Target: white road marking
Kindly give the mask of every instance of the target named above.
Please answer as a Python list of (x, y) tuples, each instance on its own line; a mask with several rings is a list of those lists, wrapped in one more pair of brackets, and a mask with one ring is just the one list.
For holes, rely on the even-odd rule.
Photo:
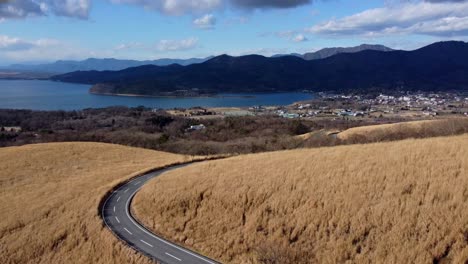
[(120, 223), (119, 219), (120, 218), (116, 217), (115, 218), (118, 223)]
[(137, 185), (142, 182), (140, 181), (137, 182), (133, 185)]
[(133, 234), (126, 228), (124, 228), (126, 232), (127, 231), (131, 236)]
[(166, 252), (165, 253), (165, 254), (179, 261), (183, 261), (181, 259), (174, 256)]
[[(130, 218), (129, 209), (129, 204), (131, 199), (124, 201), (126, 204), (126, 208), (125, 208), (127, 216), (135, 226), (139, 228), (142, 231), (157, 240), (165, 244), (181, 251), (187, 254), (197, 258), (211, 264), (218, 264), (215, 262), (211, 261), (211, 260), (176, 245), (169, 242), (153, 234), (141, 226), (137, 223), (135, 221), (131, 216)], [(161, 172), (157, 173), (147, 174), (145, 178), (152, 178), (157, 175), (161, 174)], [(104, 221), (107, 227), (111, 230), (112, 230), (105, 218), (104, 217)], [(129, 197), (133, 197), (140, 188), (136, 189), (138, 190), (133, 191), (132, 195)], [(107, 204), (108, 200), (112, 197), (112, 195), (108, 197), (104, 203), (104, 205)], [(104, 216), (105, 215), (104, 211), (105, 205), (104, 207), (103, 205), (101, 214)], [(117, 202), (119, 201), (121, 197), (118, 197)], [(175, 256), (168, 254), (172, 257), (176, 257)], [(180, 167), (178, 166), (177, 166), (173, 169)], [(168, 171), (170, 170), (166, 170), (164, 171)], [(118, 220), (117, 216), (116, 219)]]
[[(161, 242), (166, 244), (167, 245), (177, 249), (187, 254), (197, 258), (211, 264), (216, 264), (216, 262), (210, 261), (210, 260), (198, 255), (191, 252), (183, 248), (173, 244), (161, 238), (160, 238), (148, 231), (137, 223), (135, 221), (130, 215), (129, 212), (129, 204), (131, 199), (126, 200), (126, 214), (128, 218), (134, 225), (135, 226), (145, 233)], [(132, 193), (130, 197), (132, 197), (138, 192), (140, 188), (138, 189), (137, 189)]]
[(115, 213), (116, 211), (116, 207), (114, 205), (113, 210)]
[(151, 247), (153, 247), (153, 245), (149, 244), (149, 243), (143, 240), (139, 240), (142, 242)]
[(125, 193), (130, 189), (128, 188), (123, 192)]

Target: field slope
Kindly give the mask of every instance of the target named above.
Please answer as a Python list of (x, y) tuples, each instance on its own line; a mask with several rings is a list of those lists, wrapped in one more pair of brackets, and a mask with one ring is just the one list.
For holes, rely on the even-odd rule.
[(137, 217), (154, 231), (216, 259), (229, 263), (452, 263), (463, 263), (468, 260), (468, 135), (412, 140), (384, 143), (289, 151), (242, 156), (216, 161), (206, 162), (169, 172), (147, 184), (136, 196), (133, 208)]
[(136, 253), (120, 242), (104, 227), (98, 213), (99, 202), (108, 190), (129, 178), (136, 172), (183, 161), (188, 157), (166, 153), (108, 144), (92, 143), (53, 143), (4, 148), (0, 148), (0, 263), (152, 263), (145, 257)]
[(427, 120), (404, 122), (391, 124), (387, 124), (357, 127), (351, 128), (337, 134), (337, 138), (348, 143), (365, 143), (398, 140), (410, 138), (423, 138), (441, 136), (447, 136), (468, 133), (468, 118), (450, 118), (446, 119)]

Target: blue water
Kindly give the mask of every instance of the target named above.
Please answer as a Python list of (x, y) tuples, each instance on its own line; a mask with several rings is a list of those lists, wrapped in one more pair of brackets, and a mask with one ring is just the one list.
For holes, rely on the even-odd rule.
[[(312, 94), (302, 93), (285, 93), (263, 94), (223, 94), (224, 97), (192, 98), (166, 98), (132, 97), (93, 95), (88, 93), (90, 85), (72, 84), (48, 81), (30, 80), (0, 80), (0, 108), (17, 109), (48, 110), (78, 110), (88, 108), (99, 108), (111, 106), (126, 106), (131, 107), (142, 106), (167, 109), (179, 107), (186, 108), (197, 106), (208, 107), (237, 107), (263, 105), (287, 105), (295, 102), (312, 98)], [(241, 96), (254, 96), (247, 98)]]

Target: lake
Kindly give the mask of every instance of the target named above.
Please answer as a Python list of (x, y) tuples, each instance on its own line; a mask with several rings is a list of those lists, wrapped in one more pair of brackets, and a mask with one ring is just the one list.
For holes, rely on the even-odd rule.
[(0, 108), (17, 109), (48, 110), (78, 110), (88, 108), (101, 108), (111, 106), (126, 106), (130, 107), (143, 106), (153, 108), (161, 108), (165, 109), (176, 108), (188, 108), (197, 106), (208, 107), (241, 107), (261, 105), (286, 105), (303, 100), (311, 99), (314, 95), (306, 93), (273, 93), (251, 94), (223, 94), (219, 97), (193, 98), (165, 98), (109, 96), (88, 94), (90, 85), (73, 84), (48, 81), (32, 80), (0, 80)]

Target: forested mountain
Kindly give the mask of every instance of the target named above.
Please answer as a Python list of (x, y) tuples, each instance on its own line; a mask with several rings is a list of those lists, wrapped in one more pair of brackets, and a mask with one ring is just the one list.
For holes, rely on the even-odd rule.
[(307, 61), (296, 56), (287, 56), (272, 58), (255, 55), (236, 57), (222, 55), (211, 59), (203, 63), (185, 66), (173, 65), (163, 67), (151, 65), (132, 68), (120, 71), (88, 72), (76, 72), (55, 76), (51, 79), (60, 81), (92, 84), (96, 84), (91, 91), (97, 93), (155, 95), (171, 93), (181, 90), (197, 91), (203, 93), (294, 91), (308, 90), (317, 91), (361, 91), (395, 89), (436, 91), (451, 90), (468, 90), (468, 43), (451, 41), (449, 42), (438, 42), (414, 51), (383, 51), (367, 50), (355, 53), (342, 53), (323, 59)]

